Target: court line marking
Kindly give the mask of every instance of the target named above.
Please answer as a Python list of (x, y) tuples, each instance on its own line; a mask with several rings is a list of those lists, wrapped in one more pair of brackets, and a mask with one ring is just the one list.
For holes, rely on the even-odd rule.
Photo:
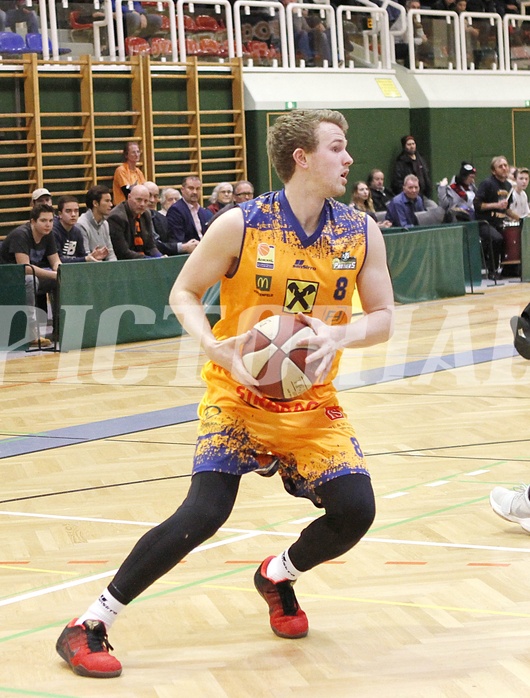
[[(491, 611), (482, 611), (474, 609), (469, 609), (473, 612), (482, 612), (490, 614), (492, 613), (502, 615), (514, 615), (520, 617), (530, 617), (528, 614), (521, 614), (507, 613)], [(373, 600), (359, 599), (361, 602), (370, 603), (390, 603), (395, 606), (397, 602), (389, 602)], [(441, 366), (436, 370), (445, 370), (452, 367), (445, 365), (447, 366)], [(434, 608), (442, 608), (439, 606), (423, 606), (421, 607)], [(419, 542), (416, 544), (424, 544), (428, 545), (428, 542)], [(417, 606), (416, 604), (398, 604), (401, 605), (410, 605)], [(509, 548), (502, 548), (511, 551), (515, 549)], [(343, 596), (344, 600), (349, 600), (349, 597), (344, 597)], [(268, 531), (268, 533), (273, 534), (277, 532)], [(407, 377), (411, 376), (403, 376), (397, 376), (400, 378)], [(50, 694), (34, 694), (37, 695), (52, 695)], [(0, 690), (7, 690), (2, 687), (0, 687)], [(466, 609), (461, 609), (455, 608), (455, 610), (464, 610)], [(330, 598), (342, 598), (340, 597), (327, 597)], [(377, 542), (385, 542), (383, 539)], [(440, 545), (447, 546), (447, 544), (437, 544)], [(456, 544), (451, 544), (451, 546), (458, 545)], [(495, 358), (506, 358), (504, 357), (497, 357)], [(349, 388), (340, 388), (344, 390)], [(370, 540), (369, 538), (365, 538), (365, 540)], [(319, 595), (315, 598), (321, 598)], [(401, 542), (406, 543), (406, 540)], [(24, 692), (26, 695), (27, 693), (25, 690)], [(512, 350), (512, 356), (513, 354), (513, 348)], [(265, 533), (264, 531), (259, 533)], [(137, 523), (135, 522), (129, 522), (132, 523)]]
[[(338, 601), (353, 602), (364, 604), (375, 604), (383, 606), (405, 607), (410, 608), (438, 610), (475, 614), (530, 618), (530, 613), (503, 611), (499, 611), (484, 609), (421, 603), (417, 603), (401, 601), (392, 601), (384, 599), (375, 599), (328, 594), (318, 594), (306, 593), (297, 591), (297, 598)], [(232, 591), (255, 592), (255, 590), (248, 587), (239, 587), (205, 583), (202, 587), (221, 590)]]
[(197, 420), (197, 404), (186, 405), (174, 407), (77, 425), (24, 436), (7, 438), (0, 441), (0, 459), (48, 450), (71, 445), (99, 440), (193, 422)]
[(0, 569), (8, 569), (14, 571), (32, 572), (47, 573), (45, 574), (68, 575), (73, 576), (79, 573), (65, 570), (54, 570), (28, 567), (24, 562), (14, 562), (9, 564), (0, 564)]
[[(409, 493), (411, 491), (427, 485), (434, 480), (428, 480), (426, 481), (416, 482), (413, 484), (394, 492), (389, 492), (384, 495), (378, 495), (379, 498), (390, 499), (394, 496), (402, 496)], [(449, 475), (443, 476), (444, 480), (462, 482), (461, 480), (456, 480), (459, 478), (465, 478), (471, 474), (463, 470)], [(508, 461), (505, 460), (500, 460), (493, 462), (489, 462), (489, 473), (492, 468), (503, 465)], [(413, 453), (402, 453), (403, 457), (413, 455)], [(482, 498), (487, 500), (487, 497)]]
[[(191, 473), (183, 474), (138, 480), (129, 481), (125, 480), (110, 484), (89, 486), (66, 490), (58, 490), (50, 492), (5, 499), (0, 501), (0, 504), (13, 504), (16, 502), (26, 501), (68, 494), (76, 494), (81, 492), (101, 490), (127, 486), (141, 485), (180, 479), (191, 477)], [(455, 480), (456, 478), (462, 478), (473, 473), (459, 471), (444, 477), (448, 480)], [(406, 494), (408, 490), (415, 489), (432, 481), (433, 480), (429, 480), (413, 484), (400, 491)], [(499, 461), (490, 464), (490, 468), (520, 459), (512, 459)], [(413, 457), (417, 454), (410, 452), (400, 452), (396, 454), (400, 457), (408, 456)], [(367, 458), (389, 454), (373, 453), (365, 454)], [(385, 495), (379, 495), (380, 498), (384, 498), (393, 499), (392, 492)], [(489, 445), (488, 444), (468, 444), (469, 447)], [(432, 454), (423, 453), (421, 457), (432, 457)], [(502, 483), (495, 482), (490, 484), (498, 485)], [(485, 457), (480, 460), (491, 460)], [(465, 482), (465, 480), (460, 479), (459, 482)], [(162, 443), (160, 441), (149, 443)], [(435, 457), (440, 458), (439, 453)], [(133, 440), (132, 443), (139, 443)], [(513, 486), (515, 483), (508, 483)], [(389, 453), (392, 455), (397, 455), (394, 453)], [(438, 450), (435, 448), (430, 451)], [(452, 445), (447, 448), (453, 448)]]
[(74, 696), (61, 693), (53, 693), (43, 692), (26, 689), (19, 689), (10, 687), (0, 686), (0, 692), (20, 695), (27, 696), (32, 696), (40, 698), (79, 698), (78, 696)]
[(530, 548), (515, 548), (508, 546), (495, 546), (474, 544), (460, 543), (437, 542), (431, 541), (419, 541), (395, 539), (375, 538), (368, 536), (361, 539), (360, 544), (364, 541), (368, 542), (381, 543), (396, 545), (408, 545), (425, 547), (461, 549), (478, 550), (484, 550), (492, 552), (513, 552), (530, 553)]
[[(113, 576), (117, 573), (117, 568), (115, 569), (86, 577), (68, 581), (55, 585), (28, 592), (4, 599), (0, 599), (0, 607), (6, 606), (42, 596), (59, 591)], [(234, 543), (261, 535), (263, 531), (243, 531), (241, 534), (224, 540), (206, 544), (199, 546), (191, 551), (188, 555)]]
[[(113, 437), (196, 421), (198, 403), (186, 405), (121, 417), (114, 418), (17, 437), (0, 440), (0, 459)], [(339, 392), (439, 372), (513, 357), (518, 355), (513, 345), (509, 344), (464, 351), (432, 358), (421, 359), (338, 376), (333, 383)]]
[[(506, 546), (496, 546), (426, 541), (417, 541), (397, 539), (376, 538), (366, 535), (361, 542), (371, 543), (381, 543), (395, 545), (410, 545), (424, 547), (476, 550), (484, 550), (492, 552), (530, 553), (530, 548), (514, 548)], [(117, 569), (112, 569), (98, 574), (67, 581), (60, 584), (46, 587), (0, 600), (0, 607), (10, 605), (52, 593), (113, 576), (117, 573)], [(236, 543), (243, 540), (268, 535), (292, 538), (298, 537), (299, 533), (274, 531), (252, 530), (229, 527), (222, 527), (219, 532), (237, 534), (226, 539), (204, 544), (190, 551), (189, 555), (199, 552)], [(48, 515), (42, 515), (42, 518), (55, 518), (63, 520), (69, 517)], [(21, 513), (20, 516), (40, 516), (33, 514)], [(9, 512), (9, 515), (17, 515), (17, 512)], [(81, 517), (71, 517), (73, 521)], [(134, 526), (138, 522), (129, 522)], [(98, 521), (96, 518), (90, 521)], [(17, 569), (11, 566), (10, 569)]]
[(146, 526), (150, 527), (158, 525), (161, 522), (149, 522), (126, 520), (76, 516), (68, 516), (49, 514), (24, 512), (0, 511), (0, 515), (22, 517), (48, 519), (72, 521), (78, 521), (102, 523), (121, 524), (127, 525)]
[[(530, 553), (530, 548), (503, 546), (480, 545), (476, 544), (427, 541), (418, 541), (390, 538), (382, 538), (365, 535), (360, 542), (374, 542), (378, 543), (410, 545), (428, 547), (453, 548), (459, 549), (484, 550), (498, 552), (519, 552)], [(237, 534), (237, 536), (215, 542), (204, 544), (193, 550), (189, 554), (210, 549), (256, 536), (267, 535), (290, 538), (299, 536), (299, 532), (285, 531), (277, 531), (257, 529), (253, 530), (234, 527), (221, 527), (218, 532)], [(0, 515), (75, 521), (85, 521), (99, 523), (114, 523), (137, 526), (150, 527), (157, 526), (161, 522), (140, 522), (129, 520), (100, 519), (92, 517), (84, 517), (44, 514), (39, 514), (24, 512), (12, 512), (0, 511)], [(305, 523), (310, 519), (291, 521), (291, 523)], [(438, 513), (446, 510), (439, 510), (428, 514)], [(6, 567), (13, 569), (11, 565)]]

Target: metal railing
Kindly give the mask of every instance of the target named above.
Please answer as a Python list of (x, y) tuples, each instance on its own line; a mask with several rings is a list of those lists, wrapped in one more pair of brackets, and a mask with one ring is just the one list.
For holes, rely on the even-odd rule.
[[(125, 29), (124, 25), (125, 16), (123, 12), (123, 4), (127, 3), (129, 10), (133, 11), (133, 4), (132, 0), (115, 0), (116, 18), (116, 26), (118, 59), (125, 62), (126, 56)], [(173, 62), (178, 62), (177, 35), (177, 30), (175, 10), (175, 6), (173, 0), (157, 0), (157, 11), (162, 12), (166, 7), (168, 12), (171, 47), (171, 54)], [(107, 4), (111, 4), (111, 0), (105, 0)], [(109, 52), (111, 56), (114, 55)]]
[[(458, 13), (418, 9), (406, 13), (402, 5), (393, 0), (359, 0), (357, 6), (341, 5), (337, 7), (309, 2), (295, 2), (285, 6), (278, 0), (236, 0), (232, 6), (229, 0), (203, 0), (199, 3), (187, 0), (157, 0), (148, 4), (157, 12), (164, 15), (167, 51), (160, 57), (152, 50), (153, 58), (184, 63), (189, 55), (197, 55), (200, 60), (223, 62), (241, 56), (244, 67), (253, 68), (298, 70), (319, 67), (334, 70), (391, 70), (395, 62), (402, 62), (412, 71), (438, 70), (515, 72), (530, 69), (530, 18), (525, 13), (530, 0), (523, 0), (521, 15), (469, 12)], [(132, 10), (133, 0), (116, 0), (114, 12), (111, 0), (94, 0), (93, 9), (104, 14), (91, 22), (93, 54), (96, 61), (125, 62), (135, 43), (125, 38), (125, 2)], [(46, 61), (69, 60), (61, 53), (57, 11), (59, 7), (55, 0), (35, 0), (39, 12), (42, 38), (42, 58)], [(196, 38), (208, 36), (206, 27), (202, 30), (188, 26), (200, 15), (217, 19), (219, 30), (213, 33), (211, 41)], [(68, 0), (61, 0), (61, 8), (68, 9)], [(389, 11), (398, 19), (390, 23)], [(106, 45), (102, 41), (102, 32), (106, 32)], [(33, 0), (26, 0), (26, 5), (32, 8)], [(7, 58), (13, 58), (6, 52), (0, 59)]]
[[(391, 66), (390, 35), (387, 11), (370, 3), (371, 7), (367, 9), (361, 7), (341, 6), (337, 7), (337, 19), (339, 64), (351, 69), (359, 66), (390, 70)], [(357, 31), (352, 35), (347, 32), (353, 18)], [(360, 34), (362, 42), (358, 47), (360, 51), (355, 51), (355, 37)], [(346, 51), (346, 41), (354, 44), (352, 51)], [(359, 20), (363, 24), (358, 28)]]
[[(245, 50), (249, 53), (245, 45), (243, 34), (243, 27), (249, 25), (241, 20), (250, 16), (253, 8), (261, 12), (267, 12), (269, 32), (267, 36), (267, 31), (262, 23), (265, 19), (258, 21), (254, 27), (250, 24), (248, 30), (253, 32), (253, 37), (258, 41), (270, 41), (275, 52), (268, 56), (270, 65), (275, 68), (279, 66), (286, 67), (289, 61), (289, 53), (287, 41), (286, 15), (284, 5), (280, 2), (272, 0), (236, 0), (233, 6), (233, 11), (235, 42), (235, 55), (239, 57), (245, 57)], [(251, 54), (246, 57), (246, 65), (253, 68), (256, 58)], [(258, 65), (265, 63), (265, 61), (258, 60)], [(259, 52), (259, 47), (256, 48), (260, 59)]]
[(503, 30), (502, 18), (497, 13), (463, 12), (459, 17), (461, 32), (462, 69), (473, 71), (478, 70), (505, 71), (505, 64)]
[(462, 66), (460, 34), (460, 26), (457, 13), (431, 10), (410, 10), (407, 15), (407, 28), (406, 37), (408, 49), (410, 68), (422, 70), (426, 68), (455, 70), (461, 70)]

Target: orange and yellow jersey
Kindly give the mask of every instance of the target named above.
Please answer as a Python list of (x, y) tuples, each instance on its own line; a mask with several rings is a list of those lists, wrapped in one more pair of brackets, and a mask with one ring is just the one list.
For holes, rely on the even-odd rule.
[[(330, 325), (341, 325), (351, 322), (352, 300), (358, 274), (364, 262), (367, 246), (367, 222), (366, 215), (332, 199), (326, 199), (316, 230), (308, 237), (292, 211), (284, 191), (264, 194), (240, 206), (244, 216), (244, 234), (237, 268), (232, 274), (222, 279), (220, 296), (221, 318), (212, 330), (217, 339), (223, 339), (244, 333), (257, 322), (272, 314), (295, 314), (299, 312), (315, 317)], [(283, 412), (312, 410), (329, 401), (335, 392), (331, 382), (337, 374), (340, 357), (338, 353), (324, 384), (315, 385), (301, 396), (292, 401), (278, 403), (265, 399), (256, 400), (253, 394), (235, 381), (228, 372), (209, 361), (203, 369), (203, 378), (209, 387), (202, 406), (216, 404), (219, 397), (216, 388), (226, 397), (226, 390), (255, 407), (271, 412)]]

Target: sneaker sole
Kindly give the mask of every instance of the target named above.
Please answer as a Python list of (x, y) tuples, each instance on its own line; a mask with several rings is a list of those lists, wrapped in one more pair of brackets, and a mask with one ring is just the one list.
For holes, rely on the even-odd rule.
[(274, 634), (279, 637), (285, 639), (300, 639), (305, 638), (308, 634), (308, 630), (302, 633), (294, 635), (292, 634), (286, 634), (279, 631), (271, 625), (271, 628)]
[(520, 521), (520, 525), (521, 527), (525, 532), (530, 534), (530, 520), (528, 519), (524, 519)]

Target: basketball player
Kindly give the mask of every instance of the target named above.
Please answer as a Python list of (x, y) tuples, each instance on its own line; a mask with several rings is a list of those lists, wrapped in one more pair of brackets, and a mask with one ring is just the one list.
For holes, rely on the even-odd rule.
[[(301, 574), (350, 550), (369, 529), (375, 514), (374, 496), (363, 453), (354, 431), (340, 405), (332, 382), (337, 373), (340, 355), (344, 347), (364, 347), (388, 340), (392, 330), (393, 296), (381, 233), (375, 221), (333, 199), (344, 195), (352, 159), (346, 149), (347, 122), (341, 113), (329, 110), (293, 111), (278, 118), (268, 135), (269, 156), (285, 188), (239, 205), (216, 220), (181, 272), (171, 292), (170, 302), (186, 331), (199, 342), (208, 359), (202, 374), (208, 388), (199, 408), (199, 431), (190, 490), (183, 504), (171, 517), (144, 535), (130, 553), (108, 587), (87, 611), (64, 628), (56, 648), (77, 675), (96, 677), (119, 676), (122, 664), (109, 653), (107, 631), (121, 610), (195, 548), (218, 531), (232, 511), (242, 475), (252, 471), (278, 471), (289, 494), (308, 497), (324, 514), (310, 524), (288, 549), (263, 561), (254, 575), (255, 586), (268, 605), (272, 630), (282, 638), (302, 638), (308, 633), (308, 621), (295, 596), (293, 584)], [(294, 400), (278, 403), (259, 395), (255, 380), (244, 368), (240, 353), (254, 323), (265, 315), (297, 313), (317, 334), (310, 342), (319, 346), (309, 360), (317, 362), (318, 383)], [(211, 331), (200, 300), (207, 289), (220, 280), (223, 316)], [(365, 315), (351, 324), (352, 294), (357, 285)]]

